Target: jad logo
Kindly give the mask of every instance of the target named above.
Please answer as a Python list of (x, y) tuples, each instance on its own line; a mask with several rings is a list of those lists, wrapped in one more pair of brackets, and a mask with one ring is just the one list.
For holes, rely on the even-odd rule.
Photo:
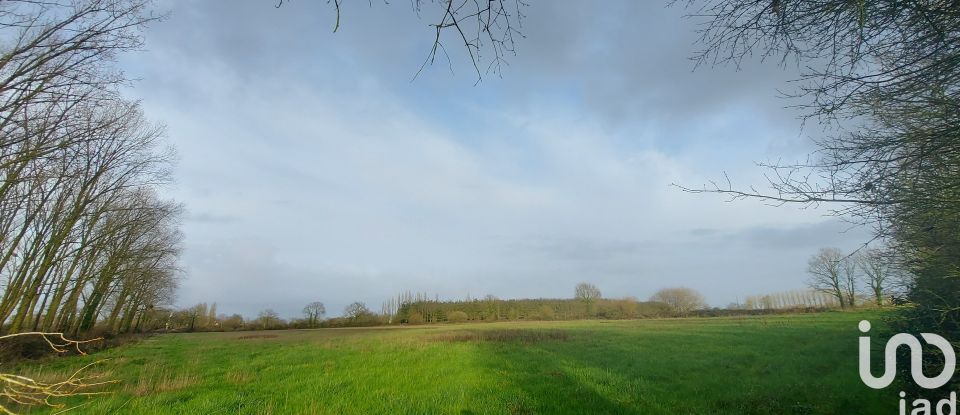
[[(935, 389), (943, 386), (951, 379), (954, 373), (956, 364), (956, 356), (952, 346), (944, 337), (930, 333), (921, 333), (920, 337), (927, 343), (936, 347), (942, 352), (944, 359), (944, 365), (942, 371), (934, 377), (927, 377), (922, 370), (922, 345), (916, 336), (905, 333), (898, 333), (888, 340), (884, 349), (884, 366), (883, 374), (879, 377), (874, 377), (871, 371), (870, 346), (871, 340), (869, 336), (859, 336), (859, 375), (864, 384), (873, 389), (882, 389), (890, 385), (895, 378), (897, 361), (896, 352), (900, 346), (907, 346), (910, 350), (910, 372), (914, 382), (919, 386), (926, 389)], [(951, 392), (949, 397), (939, 400), (935, 406), (928, 399), (918, 398), (911, 403), (912, 409), (909, 415), (956, 415), (956, 392)], [(906, 415), (907, 405), (905, 399), (906, 393), (900, 391), (899, 414)], [(864, 320), (859, 323), (859, 330), (863, 333), (868, 333), (872, 327), (869, 321)]]

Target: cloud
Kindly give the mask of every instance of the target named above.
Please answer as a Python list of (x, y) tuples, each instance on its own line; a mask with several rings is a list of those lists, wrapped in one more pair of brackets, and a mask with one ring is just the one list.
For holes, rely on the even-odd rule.
[(206, 212), (199, 213), (190, 213), (185, 216), (187, 221), (210, 224), (227, 224), (238, 221), (238, 218), (227, 215), (222, 215)]
[(832, 243), (842, 245), (848, 249), (853, 249), (870, 240), (870, 234), (869, 229), (848, 223), (838, 219), (833, 219), (820, 222), (787, 227), (777, 227), (766, 225), (745, 229), (723, 236), (729, 240), (741, 240), (757, 249), (788, 249), (805, 248), (813, 250), (824, 246), (825, 239), (829, 239)]
[(721, 305), (746, 294), (803, 287), (805, 258), (820, 246), (852, 246), (863, 233), (838, 233), (839, 225), (813, 209), (773, 208), (754, 200), (727, 204), (722, 198), (680, 192), (669, 183), (697, 185), (728, 171), (740, 184), (763, 184), (751, 160), (803, 154), (806, 146), (773, 94), (788, 73), (776, 67), (749, 65), (740, 73), (724, 70), (690, 70), (692, 25), (679, 18), (683, 11), (634, 2), (592, 4), (544, 2), (531, 5), (520, 50), (500, 79), (492, 76), (476, 87), (465, 69), (452, 76), (435, 66), (415, 82), (409, 82), (431, 40), (422, 20), (398, 5), (354, 8), (336, 35), (329, 34), (329, 9), (320, 4), (295, 2), (278, 10), (264, 3), (169, 2), (172, 17), (147, 32), (147, 52), (123, 58), (124, 68), (142, 80), (128, 93), (142, 101), (148, 115), (165, 122), (181, 157), (177, 186), (169, 195), (186, 203), (184, 278), (177, 303), (218, 302), (221, 312), (253, 315), (267, 307), (293, 318), (307, 301), (324, 301), (333, 315), (351, 301), (362, 300), (372, 307), (401, 290), (426, 291), (446, 298), (492, 294), (502, 297), (569, 297), (576, 282), (593, 281), (609, 296), (648, 296), (663, 286), (684, 285), (701, 290), (711, 303)]
[(648, 250), (657, 243), (652, 241), (607, 240), (597, 239), (575, 239), (545, 238), (539, 241), (531, 241), (530, 245), (520, 247), (541, 253), (550, 260), (555, 261), (590, 262), (607, 262), (625, 257), (636, 256)]

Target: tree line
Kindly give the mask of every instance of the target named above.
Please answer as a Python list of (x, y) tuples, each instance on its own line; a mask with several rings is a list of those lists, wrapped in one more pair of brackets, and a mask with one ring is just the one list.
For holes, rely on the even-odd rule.
[(83, 0), (70, 2), (7, 1), (0, 5), (0, 26), (5, 36), (0, 48), (0, 176), (0, 282), (0, 332), (53, 331), (78, 335), (99, 326), (110, 332), (126, 332), (141, 329), (154, 306), (171, 303), (177, 280), (177, 262), (181, 237), (178, 227), (181, 206), (160, 196), (159, 189), (169, 182), (173, 151), (162, 143), (163, 127), (147, 121), (138, 103), (125, 99), (119, 89), (128, 81), (113, 63), (117, 54), (142, 47), (141, 29), (158, 18), (147, 10), (148, 1), (104, 0)]
[(564, 299), (501, 299), (491, 295), (478, 299), (442, 300), (436, 295), (431, 296), (426, 293), (405, 291), (384, 302), (379, 312), (372, 310), (364, 302), (354, 302), (346, 306), (341, 316), (325, 318), (326, 308), (322, 302), (312, 302), (304, 306), (301, 317), (286, 320), (272, 309), (261, 310), (255, 318), (245, 318), (239, 314), (225, 315), (216, 313), (216, 304), (201, 303), (181, 310), (158, 309), (149, 314), (147, 330), (166, 331), (225, 331), (324, 328), (474, 322), (570, 320), (579, 319), (628, 319), (688, 316), (707, 307), (702, 295), (690, 288), (680, 287), (662, 289), (645, 302), (634, 297), (604, 298), (596, 285), (581, 282), (575, 288), (573, 297)]
[(216, 315), (216, 303), (209, 306), (205, 303), (179, 310), (158, 310), (159, 317), (150, 318), (152, 330), (165, 331), (220, 331), (297, 329), (477, 322), (575, 320), (580, 319), (631, 319), (677, 317), (702, 317), (793, 312), (815, 312), (839, 308), (839, 302), (831, 295), (818, 291), (791, 291), (746, 297), (743, 302), (732, 303), (724, 309), (709, 306), (698, 291), (685, 287), (670, 287), (659, 290), (645, 301), (633, 297), (604, 298), (596, 285), (581, 282), (575, 287), (573, 298), (501, 299), (491, 295), (475, 298), (447, 300), (422, 292), (405, 291), (384, 302), (379, 312), (372, 310), (364, 302), (355, 302), (346, 306), (341, 316), (325, 318), (327, 309), (322, 302), (312, 302), (304, 306), (301, 317), (285, 319), (272, 309), (261, 310), (255, 318), (245, 318), (238, 314)]
[(727, 308), (730, 309), (753, 310), (784, 310), (810, 308), (828, 309), (833, 308), (839, 308), (839, 304), (834, 296), (815, 290), (793, 290), (760, 295), (752, 295), (745, 297), (743, 301), (730, 304)]
[(594, 284), (580, 283), (575, 286), (572, 299), (501, 299), (492, 295), (454, 300), (441, 300), (438, 296), (420, 292), (405, 291), (382, 303), (380, 311), (375, 312), (362, 302), (354, 302), (345, 307), (342, 316), (326, 318), (326, 307), (319, 300), (305, 305), (299, 318), (285, 319), (272, 309), (261, 310), (255, 318), (245, 318), (239, 314), (217, 315), (217, 305), (202, 303), (181, 310), (159, 309), (147, 314), (145, 330), (176, 331), (221, 331), (293, 329), (475, 322), (572, 320), (579, 319), (630, 319), (663, 317), (749, 315), (768, 312), (811, 312), (866, 305), (881, 306), (902, 303), (903, 283), (910, 278), (894, 266), (895, 262), (880, 250), (872, 249), (846, 254), (836, 248), (824, 248), (810, 258), (808, 265), (810, 290), (798, 290), (748, 296), (721, 309), (709, 307), (700, 293), (688, 287), (670, 287), (659, 290), (645, 302), (634, 297), (605, 298)]

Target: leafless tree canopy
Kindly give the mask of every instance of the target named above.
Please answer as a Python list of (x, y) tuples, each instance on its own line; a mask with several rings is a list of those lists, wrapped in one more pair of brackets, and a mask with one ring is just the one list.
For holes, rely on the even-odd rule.
[(575, 288), (575, 294), (574, 298), (583, 301), (593, 301), (601, 298), (601, 292), (595, 285), (583, 282), (578, 284)]
[(895, 273), (893, 266), (893, 260), (890, 255), (878, 249), (871, 249), (861, 252), (856, 258), (857, 262), (862, 274), (868, 293), (873, 299), (877, 306), (884, 306), (884, 297), (891, 292)]
[(440, 14), (440, 18), (430, 25), (435, 29), (434, 41), (424, 65), (433, 64), (440, 52), (449, 62), (450, 58), (444, 43), (445, 39), (466, 49), (479, 81), (484, 72), (500, 74), (507, 55), (516, 53), (516, 38), (522, 37), (521, 31), (523, 15), (522, 9), (527, 5), (522, 0), (413, 0), (414, 7), (419, 16), (425, 13)]
[(372, 314), (364, 302), (354, 302), (345, 307), (344, 312), (344, 317), (352, 320), (356, 320), (364, 318)]
[(689, 0), (686, 6), (692, 10), (692, 17), (702, 24), (700, 42), (704, 48), (695, 56), (698, 64), (739, 64), (743, 59), (754, 55), (777, 59), (784, 63), (798, 62), (805, 68), (799, 93), (810, 95), (813, 114), (828, 116), (871, 115), (870, 109), (879, 99), (926, 105), (937, 102), (939, 98), (926, 94), (931, 85), (957, 85), (960, 60), (960, 12), (955, 1), (894, 0), (864, 1), (824, 0), (805, 1), (787, 0)]
[(822, 248), (818, 253), (811, 257), (808, 263), (808, 272), (810, 276), (808, 284), (811, 289), (831, 295), (836, 299), (842, 308), (850, 306), (850, 293), (854, 288), (845, 272), (849, 270), (847, 256), (837, 248)]
[(286, 323), (280, 318), (278, 313), (271, 309), (267, 309), (260, 312), (257, 317), (256, 322), (257, 328), (264, 330), (280, 328)]
[(889, 236), (887, 220), (896, 208), (915, 202), (926, 204), (957, 203), (955, 169), (960, 162), (957, 135), (960, 113), (960, 69), (960, 12), (954, 2), (893, 0), (866, 2), (835, 0), (807, 1), (767, 0), (694, 0), (687, 3), (693, 18), (702, 23), (701, 37), (702, 51), (695, 56), (698, 64), (737, 64), (752, 54), (800, 65), (804, 70), (797, 89), (789, 93), (806, 99), (807, 114), (821, 121), (846, 120), (856, 123), (855, 129), (838, 133), (817, 143), (820, 150), (809, 159), (795, 163), (766, 163), (773, 192), (736, 188), (727, 180), (689, 191), (723, 192), (735, 198), (758, 197), (777, 203), (803, 203), (840, 202), (835, 211), (877, 226), (879, 232)]
[(320, 320), (322, 320), (326, 312), (324, 304), (320, 302), (313, 302), (304, 306), (303, 312), (306, 319), (309, 327), (318, 327)]
[(161, 143), (163, 128), (146, 120), (137, 104), (123, 100), (117, 88), (127, 80), (114, 66), (115, 55), (141, 47), (141, 28), (158, 18), (147, 9), (148, 2), (133, 0), (84, 0), (68, 2), (0, 1), (0, 83), (0, 174), (4, 178), (0, 193), (0, 329), (5, 332), (54, 331), (76, 335), (101, 324), (114, 333), (138, 329), (154, 306), (170, 302), (175, 287), (180, 239), (178, 225), (180, 205), (159, 198), (156, 188), (168, 182), (173, 152)]
[(706, 307), (706, 303), (703, 296), (695, 290), (685, 287), (663, 288), (653, 295), (649, 300), (665, 303), (672, 307), (674, 311), (682, 315), (692, 311)]

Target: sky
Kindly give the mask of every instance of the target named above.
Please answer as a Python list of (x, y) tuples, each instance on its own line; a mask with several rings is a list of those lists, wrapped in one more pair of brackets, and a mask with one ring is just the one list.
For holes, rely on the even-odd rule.
[(673, 183), (696, 187), (728, 175), (736, 186), (765, 185), (764, 172), (755, 162), (805, 159), (821, 129), (809, 123), (802, 127), (797, 110), (778, 91), (789, 90), (797, 68), (749, 59), (739, 67), (694, 67), (698, 21), (684, 18), (685, 10), (655, 1), (609, 1), (600, 7), (588, 2), (538, 1), (524, 8), (523, 36), (500, 75), (487, 74), (479, 83), (470, 63), (450, 39), (451, 63), (440, 60), (412, 79), (431, 48), (437, 11), (429, 2), (418, 17), (407, 2), (355, 2), (344, 5), (339, 30), (333, 34), (334, 10), (325, 2), (287, 1), (279, 8), (269, 1), (158, 1), (157, 10), (170, 16), (146, 29), (144, 50), (120, 57), (119, 64), (134, 81), (126, 93), (141, 102), (149, 119), (165, 124), (167, 139), (177, 150), (176, 181), (163, 192), (185, 204), (183, 274), (175, 304), (217, 303), (219, 312), (253, 317), (267, 307), (287, 318), (298, 317), (305, 303), (322, 301), (332, 317), (354, 300), (374, 308), (401, 291), (424, 292), (444, 298), (570, 298), (578, 281), (594, 283), (606, 297), (649, 297), (662, 287), (685, 286), (701, 291), (710, 305), (722, 307), (745, 296), (805, 288), (807, 259), (821, 247), (858, 248), (869, 233), (828, 215), (827, 208), (773, 207), (754, 200), (729, 202), (723, 195), (682, 193)]

